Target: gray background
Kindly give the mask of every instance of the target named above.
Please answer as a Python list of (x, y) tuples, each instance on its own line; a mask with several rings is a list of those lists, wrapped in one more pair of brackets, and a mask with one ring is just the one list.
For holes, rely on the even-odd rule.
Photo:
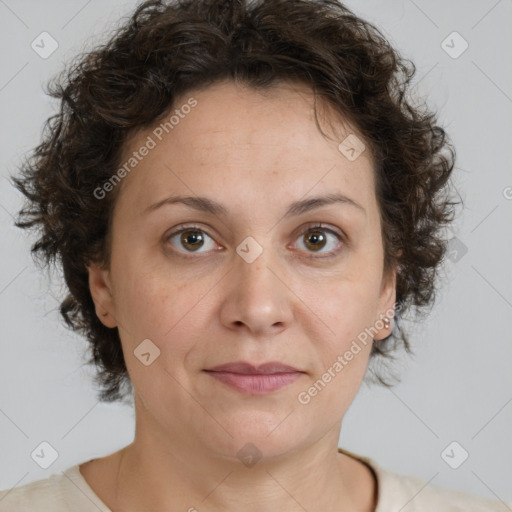
[[(466, 204), (455, 234), (460, 241), (454, 247), (468, 250), (451, 253), (437, 303), (428, 320), (411, 326), (416, 358), (401, 360), (402, 383), (391, 390), (364, 385), (344, 420), (340, 446), (373, 459), (388, 469), (417, 476), (434, 485), (446, 486), (505, 501), (512, 501), (512, 371), (512, 271), (512, 174), (510, 170), (512, 133), (511, 0), (494, 1), (354, 0), (347, 3), (355, 12), (376, 23), (399, 49), (417, 64), (416, 88), (437, 110), (457, 149), (456, 183)], [(38, 143), (43, 123), (57, 106), (43, 94), (42, 85), (61, 69), (63, 63), (98, 40), (135, 6), (135, 1), (28, 1), (0, 0), (0, 32), (2, 59), (0, 70), (0, 106), (2, 118), (0, 200), (1, 256), (0, 275), (0, 489), (5, 489), (43, 478), (79, 462), (110, 453), (131, 442), (134, 431), (133, 412), (128, 406), (98, 403), (90, 381), (91, 371), (81, 358), (87, 344), (62, 325), (57, 307), (62, 288), (57, 275), (51, 280), (34, 265), (29, 253), (31, 239), (12, 224), (22, 199), (5, 178), (15, 172), (22, 156)], [(48, 442), (58, 451), (58, 459), (47, 469), (40, 469), (30, 455), (43, 440)], [(452, 441), (457, 441), (470, 455), (458, 469), (452, 469), (440, 455)], [(48, 32), (60, 45), (52, 55), (44, 60), (30, 46), (43, 30)], [(456, 30), (470, 45), (458, 58), (453, 58), (441, 47), (444, 40)], [(452, 53), (461, 48), (461, 41), (448, 39)], [(461, 448), (449, 453), (453, 462), (461, 459)]]

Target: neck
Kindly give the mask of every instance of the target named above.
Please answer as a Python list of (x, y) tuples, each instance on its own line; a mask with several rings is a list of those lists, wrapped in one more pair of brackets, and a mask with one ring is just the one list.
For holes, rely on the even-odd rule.
[(375, 483), (371, 470), (358, 460), (338, 452), (338, 443), (341, 421), (337, 423), (316, 442), (306, 441), (289, 452), (266, 458), (264, 453), (252, 460), (223, 453), (194, 436), (181, 432), (163, 432), (155, 425), (141, 419), (139, 414), (133, 443), (121, 450), (117, 459), (117, 476), (114, 495), (110, 507), (114, 512), (129, 512), (143, 510), (180, 510), (195, 512), (207, 509), (212, 512), (227, 512), (242, 510), (249, 512), (260, 512), (277, 509), (283, 512), (305, 509), (309, 512), (329, 510), (374, 512), (375, 508)]
[[(119, 459), (115, 511), (128, 512), (142, 510), (183, 510), (194, 512), (205, 508), (213, 512), (243, 510), (249, 512), (260, 512), (270, 510), (295, 511), (301, 508), (311, 512), (323, 510), (361, 510), (355, 506), (361, 496), (356, 493), (361, 487), (361, 481), (354, 470), (354, 460), (337, 452), (337, 442), (332, 446), (325, 442), (327, 436), (317, 443), (270, 460), (263, 457), (254, 465), (247, 465), (237, 459), (224, 458), (201, 449), (191, 449), (184, 444), (173, 441), (172, 446), (163, 444), (153, 436), (148, 436), (138, 433), (133, 443), (122, 450)], [(373, 503), (369, 503), (364, 510), (373, 511)]]

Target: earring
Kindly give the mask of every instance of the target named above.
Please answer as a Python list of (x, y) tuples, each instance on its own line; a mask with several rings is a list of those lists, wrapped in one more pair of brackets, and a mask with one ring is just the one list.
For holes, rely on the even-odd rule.
[(383, 318), (384, 326), (386, 329), (390, 328), (390, 320), (386, 317)]

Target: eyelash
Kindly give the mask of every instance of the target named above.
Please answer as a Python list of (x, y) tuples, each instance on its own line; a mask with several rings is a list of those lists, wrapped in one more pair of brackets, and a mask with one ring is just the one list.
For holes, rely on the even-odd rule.
[[(314, 232), (315, 230), (327, 232), (335, 236), (343, 245), (346, 241), (344, 236), (320, 223), (312, 225), (308, 226), (298, 234), (297, 238), (301, 237), (310, 232)], [(206, 231), (197, 225), (186, 225), (177, 230), (172, 232), (165, 237), (165, 241), (168, 242), (177, 235), (179, 235), (186, 231), (198, 231), (204, 233), (213, 240), (215, 239)], [(320, 256), (313, 254), (313, 253), (307, 256), (301, 256), (302, 258), (309, 259), (329, 259), (337, 256), (341, 249), (339, 246), (338, 248), (325, 254)], [(173, 252), (177, 253), (178, 256), (189, 259), (198, 257), (193, 253), (186, 253), (173, 249)]]

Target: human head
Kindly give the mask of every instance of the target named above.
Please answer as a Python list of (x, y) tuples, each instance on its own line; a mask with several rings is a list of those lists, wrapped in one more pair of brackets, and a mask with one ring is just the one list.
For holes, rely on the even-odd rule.
[(386, 274), (400, 268), (396, 278), (396, 302), (401, 305), (390, 335), (373, 343), (371, 356), (388, 353), (401, 340), (406, 348), (410, 347), (399, 321), (408, 310), (429, 307), (434, 299), (435, 278), (445, 250), (439, 229), (451, 219), (453, 203), (445, 196), (454, 156), (445, 133), (432, 112), (412, 105), (406, 94), (415, 71), (413, 65), (399, 56), (376, 28), (352, 14), (348, 9), (335, 1), (302, 1), (220, 2), (203, 0), (174, 3), (150, 2), (143, 3), (107, 44), (79, 58), (50, 93), (61, 100), (61, 111), (49, 121), (42, 143), (23, 167), (24, 178), (14, 181), (30, 200), (17, 225), (27, 227), (40, 226), (43, 233), (32, 249), (46, 261), (58, 258), (70, 293), (61, 304), (61, 312), (68, 325), (88, 337), (103, 389), (102, 400), (117, 399), (127, 374), (117, 329), (105, 326), (98, 317), (90, 291), (87, 264), (96, 261), (108, 265), (110, 256), (110, 221), (123, 184), (99, 199), (95, 194), (119, 169), (126, 143), (135, 132), (163, 122), (175, 106), (174, 101), (194, 89), (207, 87), (228, 78), (262, 91), (272, 87), (280, 80), (294, 80), (311, 86), (317, 97), (334, 108), (359, 133), (375, 163), (375, 187), (382, 221), (383, 269)]

